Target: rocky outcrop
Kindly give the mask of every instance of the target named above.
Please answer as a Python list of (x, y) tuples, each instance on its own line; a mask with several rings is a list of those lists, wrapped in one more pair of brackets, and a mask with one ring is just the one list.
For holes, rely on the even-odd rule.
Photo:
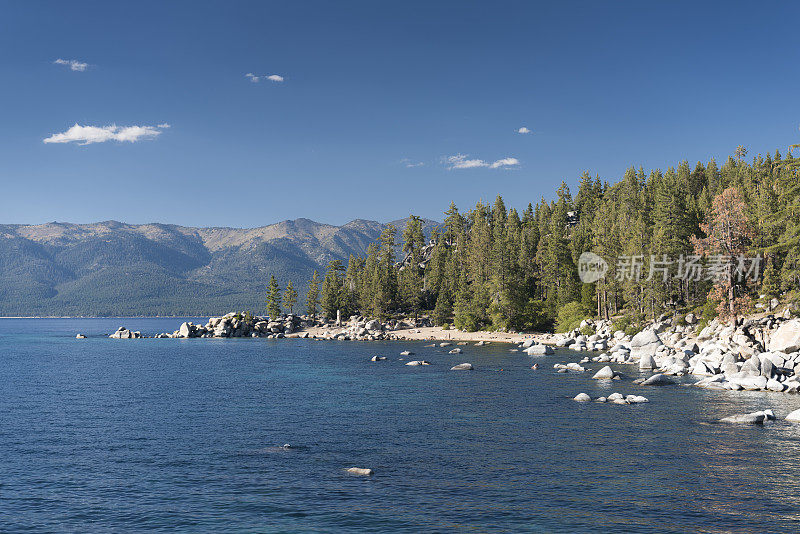
[(347, 324), (340, 326), (333, 324), (322, 324), (328, 330), (319, 336), (323, 339), (333, 339), (345, 341), (399, 340), (401, 336), (394, 331), (412, 328), (419, 328), (431, 326), (430, 320), (426, 315), (415, 319), (409, 319), (399, 320), (393, 319), (383, 322), (376, 319), (370, 319), (360, 316), (351, 316)]
[(244, 313), (230, 313), (220, 317), (211, 317), (205, 325), (197, 325), (191, 322), (185, 322), (174, 332), (168, 337), (179, 338), (208, 338), (212, 337), (221, 338), (250, 337), (281, 338), (318, 323), (308, 316), (283, 315), (271, 320), (267, 317), (255, 316)]
[(783, 323), (771, 336), (767, 348), (771, 351), (775, 351), (785, 353), (791, 353), (800, 350), (800, 319), (795, 319)]
[(137, 339), (142, 337), (140, 331), (133, 332), (121, 326), (118, 330), (109, 336), (109, 338), (116, 339)]

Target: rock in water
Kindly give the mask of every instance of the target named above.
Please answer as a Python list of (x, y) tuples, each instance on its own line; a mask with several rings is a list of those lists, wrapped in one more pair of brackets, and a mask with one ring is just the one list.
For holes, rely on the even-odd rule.
[(86, 339), (86, 336), (84, 334), (80, 334), (80, 333), (76, 335), (76, 339)]
[(657, 366), (654, 357), (650, 354), (646, 354), (641, 357), (639, 364), (639, 370), (648, 370), (655, 369)]
[(411, 351), (407, 350), (400, 353), (400, 356), (410, 356), (415, 354)]
[(179, 337), (183, 338), (187, 338), (192, 337), (192, 331), (191, 324), (187, 322), (183, 322), (185, 323), (182, 323), (179, 329)]
[(450, 349), (449, 354), (459, 354), (463, 352), (462, 349), (458, 348), (455, 348), (451, 350)]
[(548, 345), (541, 344), (539, 345), (533, 345), (524, 350), (530, 356), (535, 356), (550, 355), (554, 354), (553, 349)]
[(762, 424), (766, 418), (766, 414), (763, 412), (755, 412), (753, 413), (736, 415), (723, 418), (719, 421), (726, 423), (741, 424)]
[(450, 370), (456, 371), (459, 370), (474, 370), (473, 364), (469, 363), (463, 363), (453, 366)]
[(382, 356), (373, 356), (371, 359), (372, 362), (374, 362), (386, 360), (386, 357)]
[(351, 467), (346, 470), (346, 472), (353, 475), (364, 476), (370, 476), (374, 474), (373, 470), (368, 468)]
[(407, 366), (415, 366), (430, 365), (430, 363), (424, 360), (416, 361), (417, 360), (413, 361), (410, 361), (405, 364)]
[(648, 386), (656, 386), (671, 385), (675, 383), (666, 376), (662, 374), (655, 374), (650, 377), (641, 383), (641, 385)]
[(579, 402), (590, 402), (591, 398), (588, 394), (584, 393), (580, 393), (574, 397), (573, 400)]
[(793, 411), (786, 416), (786, 420), (792, 422), (800, 422), (800, 409)]
[(592, 378), (595, 379), (613, 379), (615, 374), (613, 370), (610, 366), (605, 366), (596, 373)]

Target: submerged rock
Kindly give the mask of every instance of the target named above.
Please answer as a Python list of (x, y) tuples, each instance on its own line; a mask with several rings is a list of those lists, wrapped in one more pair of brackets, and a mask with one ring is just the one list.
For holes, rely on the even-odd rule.
[(721, 419), (720, 422), (736, 424), (762, 424), (767, 417), (764, 412), (752, 412), (754, 413), (742, 414), (726, 417)]

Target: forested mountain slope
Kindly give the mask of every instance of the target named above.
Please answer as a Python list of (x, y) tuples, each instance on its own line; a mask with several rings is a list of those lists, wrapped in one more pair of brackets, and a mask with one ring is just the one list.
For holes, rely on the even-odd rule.
[[(364, 254), (369, 243), (377, 239), (385, 225), (374, 221), (355, 220), (341, 226), (322, 224), (306, 219), (297, 219), (257, 228), (196, 228), (162, 224), (133, 225), (112, 221), (90, 224), (50, 223), (39, 225), (0, 225), (0, 316), (62, 315), (179, 315), (210, 314), (243, 309), (261, 311), (264, 306), (264, 287), (272, 273), (284, 284), (290, 280), (302, 293), (314, 269), (323, 272), (329, 261), (339, 259), (346, 262), (351, 254)], [(436, 223), (426, 220), (428, 228)]]

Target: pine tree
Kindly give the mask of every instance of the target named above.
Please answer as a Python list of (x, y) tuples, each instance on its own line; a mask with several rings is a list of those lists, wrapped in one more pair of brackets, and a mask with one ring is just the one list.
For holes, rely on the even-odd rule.
[(293, 313), (293, 306), (297, 303), (298, 294), (296, 290), (295, 290), (291, 281), (289, 281), (283, 295), (283, 301), (286, 308), (288, 308), (290, 314)]
[(376, 317), (382, 319), (386, 317), (395, 302), (397, 290), (397, 272), (394, 253), (396, 228), (392, 225), (388, 225), (381, 233), (377, 255), (374, 279), (375, 290), (372, 302), (372, 314)]
[(720, 300), (719, 314), (726, 318), (735, 318), (748, 305), (748, 300), (741, 290), (745, 281), (736, 279), (736, 258), (745, 254), (751, 241), (756, 236), (746, 214), (746, 206), (739, 191), (734, 188), (728, 188), (714, 198), (712, 210), (705, 223), (700, 225), (707, 238), (692, 238), (696, 254), (710, 255), (715, 254), (720, 255), (722, 261), (728, 262), (727, 268), (717, 280), (709, 296), (713, 300)]
[(309, 282), (309, 286), (306, 298), (306, 313), (315, 319), (319, 309), (319, 283), (317, 270), (314, 270), (312, 277)]
[(453, 309), (449, 294), (450, 293), (446, 286), (439, 293), (433, 313), (433, 320), (435, 325), (441, 326), (449, 322), (453, 313)]
[(778, 169), (778, 177), (776, 181), (780, 206), (776, 211), (775, 217), (785, 225), (782, 233), (775, 244), (767, 248), (768, 252), (785, 254), (782, 270), (783, 285), (786, 290), (795, 290), (800, 288), (800, 158), (794, 158), (792, 150), (800, 151), (800, 145), (792, 145), (785, 159), (780, 159), (780, 155), (776, 156), (776, 165)]
[(281, 314), (281, 290), (273, 274), (270, 279), (267, 289), (267, 310), (271, 320), (276, 321)]
[(343, 287), (342, 275), (343, 267), (340, 260), (334, 260), (329, 262), (325, 276), (323, 281), (321, 303), (322, 310), (328, 320), (335, 318), (340, 309), (341, 295)]
[(403, 232), (403, 243), (402, 250), (405, 255), (398, 274), (399, 294), (403, 307), (415, 316), (416, 320), (422, 305), (423, 277), (420, 266), (422, 259), (422, 250), (425, 245), (422, 223), (418, 216), (411, 215)]

